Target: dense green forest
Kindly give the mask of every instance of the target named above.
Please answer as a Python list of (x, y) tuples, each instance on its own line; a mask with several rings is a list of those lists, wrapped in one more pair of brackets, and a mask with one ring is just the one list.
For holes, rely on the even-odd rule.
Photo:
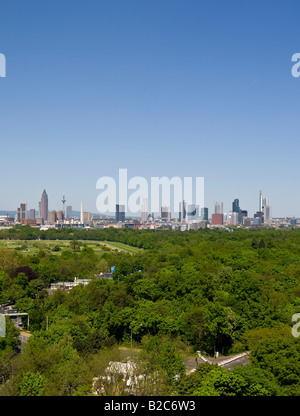
[[(25, 247), (37, 241), (52, 240), (57, 244), (51, 249), (44, 247), (34, 254), (24, 253), (18, 249), (0, 247), (0, 304), (13, 302), (17, 311), (29, 313), (31, 338), (19, 352), (18, 337), (19, 329), (15, 327), (10, 318), (6, 318), (6, 338), (0, 338), (0, 395), (91, 395), (95, 389), (101, 394), (120, 395), (132, 393), (139, 395), (175, 394), (179, 395), (248, 396), (300, 395), (300, 338), (292, 335), (292, 316), (300, 312), (300, 230), (253, 229), (184, 231), (115, 229), (87, 230), (66, 229), (42, 231), (28, 227), (16, 227), (0, 231), (0, 241), (23, 240)], [(192, 374), (185, 374), (184, 356), (196, 357), (196, 350), (207, 356), (213, 356), (216, 351), (223, 355), (249, 351), (250, 364), (230, 370), (211, 364), (200, 364)], [(133, 390), (127, 391), (126, 382), (119, 372), (109, 368), (110, 361), (122, 361), (123, 350), (129, 353), (138, 352), (135, 357)], [(102, 246), (97, 253), (84, 242), (92, 240), (118, 242), (144, 249), (132, 254)], [(59, 290), (49, 296), (47, 290), (52, 282), (73, 281), (75, 276), (93, 279), (87, 286), (78, 285), (69, 292)], [(94, 278), (96, 274), (110, 271), (115, 266), (112, 280)], [(60, 252), (60, 241), (68, 240), (69, 248)], [(28, 322), (24, 318), (24, 329)]]

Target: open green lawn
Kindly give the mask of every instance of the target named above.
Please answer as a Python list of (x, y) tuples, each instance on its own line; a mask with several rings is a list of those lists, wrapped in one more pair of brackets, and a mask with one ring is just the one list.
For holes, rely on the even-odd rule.
[[(40, 249), (48, 251), (51, 251), (52, 254), (56, 254), (60, 255), (64, 250), (70, 250), (70, 240), (30, 240), (26, 241), (20, 240), (2, 240), (0, 243), (0, 247), (5, 247), (9, 249), (16, 249), (20, 248), (24, 245), (25, 250), (20, 252), (26, 255), (27, 254), (37, 254)], [(138, 248), (121, 243), (117, 242), (100, 241), (84, 240), (79, 240), (82, 244), (92, 248), (95, 252), (97, 254), (100, 256), (105, 252), (105, 246), (107, 249), (114, 250), (123, 251), (132, 254), (136, 253), (142, 250)], [(58, 251), (52, 251), (55, 246), (59, 246), (60, 250)]]

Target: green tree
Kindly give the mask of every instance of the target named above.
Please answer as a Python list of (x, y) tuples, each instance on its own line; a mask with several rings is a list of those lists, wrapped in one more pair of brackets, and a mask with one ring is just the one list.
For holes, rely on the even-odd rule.
[(34, 373), (28, 372), (23, 374), (20, 378), (19, 385), (19, 395), (22, 396), (41, 396), (43, 393), (45, 386), (45, 379), (41, 374), (37, 373)]

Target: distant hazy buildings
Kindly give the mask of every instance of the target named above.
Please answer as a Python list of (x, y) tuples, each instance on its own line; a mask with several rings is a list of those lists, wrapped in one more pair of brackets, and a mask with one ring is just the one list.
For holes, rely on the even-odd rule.
[(270, 225), (272, 224), (272, 220), (271, 207), (269, 204), (269, 200), (267, 197), (263, 197), (262, 191), (260, 189), (259, 194), (259, 202), (258, 211), (254, 214), (254, 218), (253, 225), (258, 226), (265, 224), (266, 225)]

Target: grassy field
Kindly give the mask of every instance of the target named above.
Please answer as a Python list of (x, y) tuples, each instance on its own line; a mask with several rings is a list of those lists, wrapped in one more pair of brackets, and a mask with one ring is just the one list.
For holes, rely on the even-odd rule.
[[(37, 254), (41, 249), (50, 252), (50, 250), (52, 254), (60, 255), (64, 250), (70, 250), (70, 241), (66, 240), (32, 240), (28, 241), (18, 240), (2, 240), (0, 243), (0, 247), (4, 247), (13, 250), (23, 248), (21, 251), (24, 254)], [(116, 250), (126, 252), (130, 254), (138, 253), (141, 249), (121, 243), (117, 242), (98, 241), (86, 240), (81, 240), (80, 242), (84, 246), (91, 247), (100, 257), (107, 249), (112, 250)], [(52, 251), (56, 246), (60, 247), (58, 251)]]

